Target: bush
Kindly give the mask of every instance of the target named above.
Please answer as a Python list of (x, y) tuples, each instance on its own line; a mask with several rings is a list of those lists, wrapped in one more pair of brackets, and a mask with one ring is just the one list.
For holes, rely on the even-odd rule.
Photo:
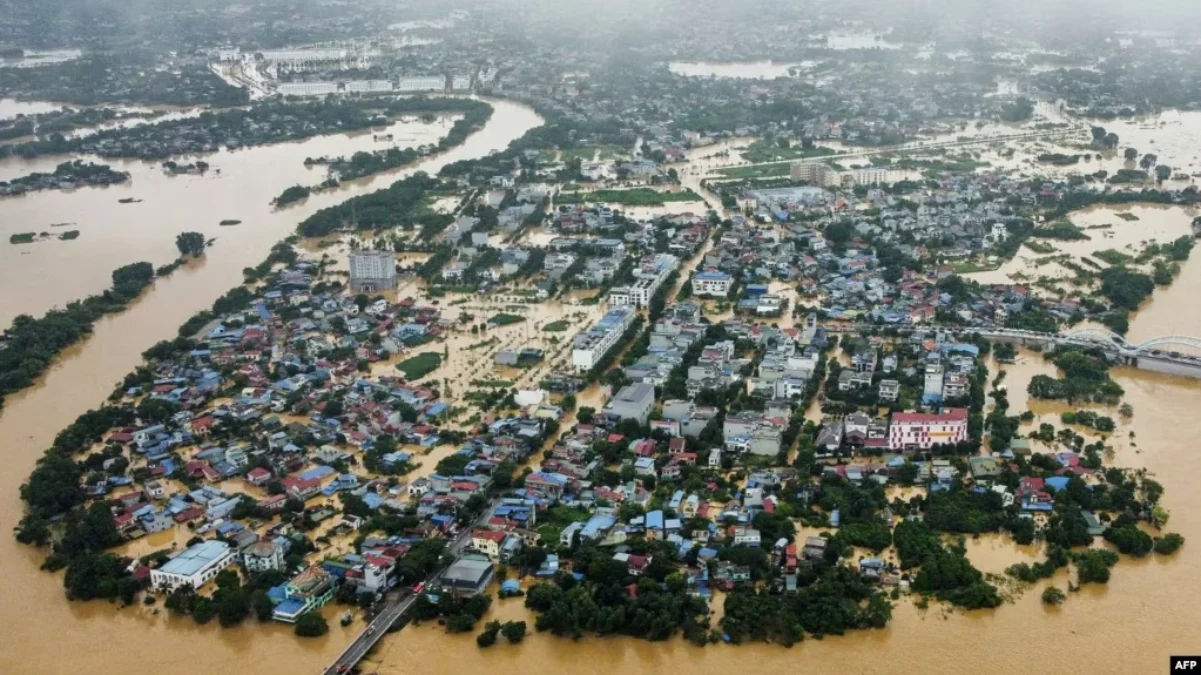
[(506, 623), (502, 626), (501, 631), (509, 642), (515, 644), (521, 642), (526, 634), (527, 626), (525, 621), (512, 621)]
[(319, 637), (328, 633), (328, 624), (322, 615), (317, 612), (309, 612), (302, 615), (296, 622), (294, 626), (294, 634), (301, 637)]
[(1184, 537), (1176, 533), (1169, 533), (1160, 538), (1154, 539), (1154, 550), (1157, 554), (1166, 555), (1170, 555), (1180, 548), (1184, 542)]
[(1048, 586), (1042, 594), (1042, 603), (1050, 605), (1061, 605), (1066, 599), (1066, 595), (1062, 590), (1055, 586)]

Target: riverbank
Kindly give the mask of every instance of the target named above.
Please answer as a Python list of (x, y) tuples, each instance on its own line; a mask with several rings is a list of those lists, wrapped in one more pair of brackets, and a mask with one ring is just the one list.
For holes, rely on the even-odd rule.
[[(208, 302), (189, 302), (192, 311), (211, 304), (216, 292), (241, 280), (241, 268), (258, 264), (273, 244), (292, 233), (296, 223), (320, 209), (386, 187), (399, 178), (417, 171), (436, 173), (445, 164), (501, 150), (541, 120), (531, 108), (503, 100), (481, 99), (496, 109), (490, 121), (458, 147), (410, 165), (340, 185), (284, 212), (271, 208), (268, 199), (290, 185), (313, 182), (313, 170), (303, 166), (305, 157), (348, 154), (377, 147), (370, 134), (339, 134), (237, 151), (222, 150), (203, 159), (222, 170), (220, 174), (168, 176), (157, 166), (134, 160), (115, 160), (108, 162), (114, 169), (130, 173), (131, 182), (106, 189), (33, 193), (5, 203), (5, 218), (0, 220), (0, 242), (14, 233), (45, 230), (53, 223), (74, 222), (87, 233), (88, 246), (24, 247), (0, 246), (0, 317), (1, 330), (18, 314), (41, 315), (52, 306), (61, 306), (106, 285), (112, 268), (139, 260), (168, 260), (177, 256), (173, 239), (182, 231), (196, 231), (217, 240), (220, 262), (206, 261), (201, 267), (222, 266), (216, 287), (204, 291)], [(442, 122), (409, 121), (393, 123), (385, 129), (399, 142), (416, 145), (437, 142), (447, 130)], [(62, 158), (17, 159), (0, 160), (0, 181), (37, 171), (50, 172)], [(237, 228), (219, 227), (218, 222), (229, 213), (244, 222)], [(48, 267), (69, 272), (57, 275), (54, 285), (43, 283), (42, 276)], [(118, 204), (122, 197), (142, 199), (142, 203)], [(221, 213), (212, 212), (213, 204), (222, 204)]]
[[(90, 339), (65, 350), (52, 369), (31, 388), (10, 397), (0, 415), (0, 434), (11, 469), (0, 480), (0, 523), (14, 527), (22, 514), (17, 489), (58, 431), (105, 398), (120, 379), (141, 361), (141, 353), (161, 339), (174, 337), (178, 326), (229, 288), (241, 283), (243, 268), (257, 264), (275, 242), (291, 233), (298, 215), (393, 182), (398, 172), (383, 174), (313, 198), (287, 215), (271, 214), (261, 196), (280, 190), (280, 176), (292, 162), (302, 172), (304, 155), (347, 153), (348, 138), (338, 136), (238, 153), (222, 160), (223, 178), (162, 177), (157, 185), (188, 185), (166, 195), (147, 189), (155, 197), (140, 205), (118, 206), (109, 194), (98, 208), (119, 223), (143, 208), (161, 231), (160, 208), (168, 203), (181, 222), (169, 232), (162, 232), (164, 251), (174, 251), (174, 236), (180, 231), (218, 232), (211, 203), (237, 204), (248, 225), (225, 229), (218, 244), (222, 252), (181, 268), (121, 314), (98, 320)], [(198, 628), (189, 618), (176, 619), (144, 607), (117, 608), (103, 603), (70, 603), (63, 601), (61, 576), (38, 571), (40, 552), (18, 544), (12, 537), (0, 537), (0, 562), (9, 572), (0, 586), (0, 632), (6, 636), (6, 649), (0, 651), (0, 671), (10, 673), (114, 672), (128, 670), (127, 654), (137, 653), (145, 667), (168, 668), (182, 675), (243, 668), (248, 658), (281, 673), (307, 672), (328, 661), (349, 642), (355, 627), (339, 628), (330, 607), (330, 633), (320, 639), (297, 641), (290, 628), (279, 624), (222, 630), (215, 625)], [(460, 146), (408, 170), (436, 173), (443, 163), (479, 157), (503, 148), (542, 121), (531, 108), (506, 101), (486, 99), (496, 110), (491, 121)], [(86, 295), (75, 291), (96, 276), (86, 271), (61, 279), (68, 288), (22, 300), (39, 315), (50, 305)], [(15, 306), (7, 293), (0, 300), (0, 322), (7, 323)], [(0, 247), (0, 283), (8, 290), (12, 267), (4, 264), (4, 247)], [(43, 636), (57, 632), (64, 634), (59, 650), (45, 650)], [(121, 229), (114, 229), (117, 250), (136, 239)], [(99, 655), (92, 646), (103, 643), (110, 647)], [(59, 261), (63, 269), (71, 269), (71, 262)], [(37, 606), (36, 614), (21, 610)], [(0, 162), (0, 172), (11, 167)]]

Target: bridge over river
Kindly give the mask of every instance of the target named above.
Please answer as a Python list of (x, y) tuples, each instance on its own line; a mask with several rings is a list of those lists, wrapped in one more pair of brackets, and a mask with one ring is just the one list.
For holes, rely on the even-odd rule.
[[(881, 329), (893, 330), (903, 334), (918, 332), (945, 331), (960, 336), (978, 334), (993, 341), (1049, 348), (1069, 346), (1100, 349), (1105, 352), (1112, 362), (1158, 372), (1201, 379), (1201, 338), (1181, 335), (1170, 335), (1153, 338), (1139, 343), (1132, 343), (1122, 336), (1104, 329), (1090, 328), (1054, 333), (1048, 333), (997, 327), (929, 326), (885, 326), (870, 324), (829, 323), (822, 326), (831, 333), (864, 333)], [(1185, 353), (1179, 349), (1195, 350), (1195, 354)]]
[[(384, 601), (384, 606), (367, 625), (356, 639), (323, 671), (324, 675), (335, 675), (347, 673), (365, 657), (371, 650), (421, 597), (422, 593), (410, 593), (406, 591), (394, 591), (389, 593)], [(447, 545), (446, 552), (456, 557), (470, 542), (472, 527), (465, 527)], [(424, 580), (424, 587), (435, 588), (446, 569), (439, 569)], [(494, 510), (499, 501), (493, 500), (483, 509), (483, 519)]]

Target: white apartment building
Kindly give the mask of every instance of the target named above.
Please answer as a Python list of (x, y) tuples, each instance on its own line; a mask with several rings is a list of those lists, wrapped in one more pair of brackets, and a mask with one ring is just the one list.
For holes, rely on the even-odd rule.
[(874, 186), (889, 183), (889, 170), (884, 168), (863, 168), (861, 169), (856, 169), (842, 176), (842, 182), (845, 187), (861, 186)]
[(618, 341), (633, 321), (636, 312), (629, 306), (619, 306), (611, 309), (590, 328), (577, 334), (573, 340), (572, 365), (579, 372), (587, 371), (597, 364), (601, 359)]
[(695, 296), (726, 297), (733, 283), (733, 279), (730, 275), (720, 272), (705, 271), (696, 273), (692, 279), (692, 291)]
[(375, 291), (395, 288), (397, 284), (397, 278), (395, 256), (391, 251), (353, 251), (349, 255), (350, 288), (355, 291)]
[(655, 294), (666, 280), (679, 265), (679, 260), (676, 256), (668, 254), (660, 254), (655, 256), (648, 262), (643, 264), (635, 273), (636, 280), (632, 285), (610, 289), (609, 303), (614, 306), (632, 305), (641, 308), (646, 308)]

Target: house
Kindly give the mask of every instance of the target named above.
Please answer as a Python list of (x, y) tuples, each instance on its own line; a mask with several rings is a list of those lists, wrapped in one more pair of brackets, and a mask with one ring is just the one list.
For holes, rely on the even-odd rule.
[(271, 472), (264, 468), (260, 467), (256, 467), (246, 474), (246, 480), (253, 485), (261, 487), (270, 482), (272, 478)]
[(840, 422), (832, 422), (822, 427), (819, 433), (816, 442), (819, 456), (830, 456), (841, 448), (844, 438), (844, 425)]
[(803, 557), (808, 560), (822, 560), (824, 557), (828, 542), (826, 538), (822, 537), (807, 537), (802, 552)]
[(735, 546), (760, 547), (761, 535), (758, 529), (742, 526), (731, 526), (729, 534)]
[(481, 530), (477, 529), (472, 532), (472, 545), (474, 549), (488, 556), (491, 560), (496, 560), (500, 558), (501, 548), (507, 536), (505, 532), (498, 530)]
[(284, 560), (286, 553), (285, 546), (273, 540), (260, 540), (242, 553), (242, 566), (247, 573), (255, 573), (280, 570), (284, 568)]

